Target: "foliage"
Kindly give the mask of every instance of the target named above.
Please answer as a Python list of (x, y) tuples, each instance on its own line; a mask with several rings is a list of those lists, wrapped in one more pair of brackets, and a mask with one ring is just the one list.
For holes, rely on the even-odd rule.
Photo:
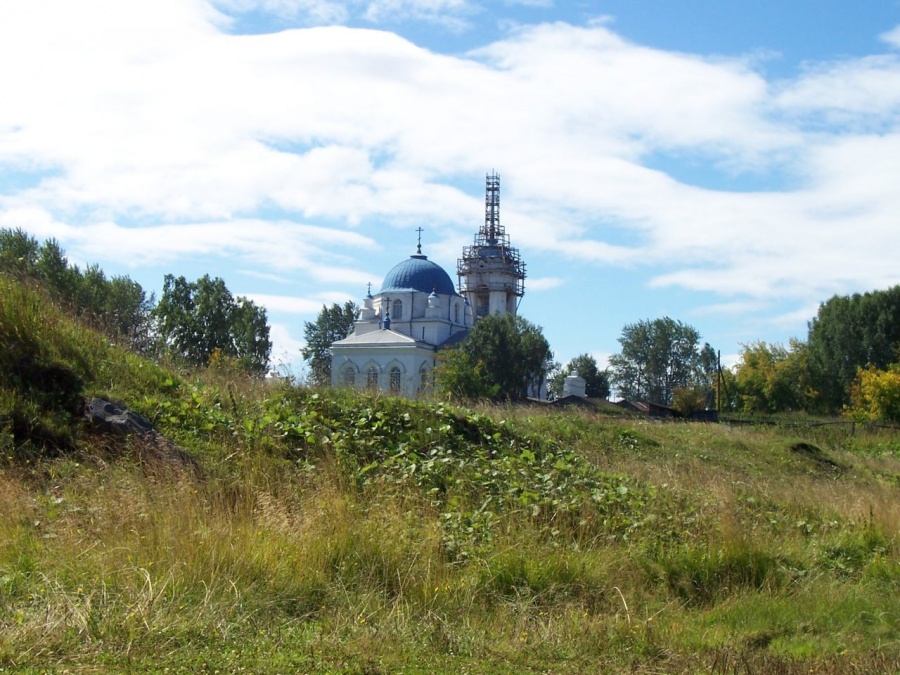
[(872, 366), (858, 369), (856, 379), (851, 388), (851, 404), (845, 412), (851, 418), (858, 421), (900, 423), (900, 364), (892, 364), (885, 370), (880, 370)]
[(817, 410), (834, 414), (850, 402), (850, 387), (857, 375), (857, 368), (871, 366), (883, 370), (897, 360), (900, 347), (900, 285), (888, 289), (847, 296), (835, 296), (820, 306), (817, 315), (810, 324), (808, 337), (809, 363), (813, 386), (817, 392), (815, 403)]
[(304, 322), (304, 335), (306, 344), (302, 351), (303, 358), (309, 363), (310, 373), (309, 378), (311, 383), (322, 386), (331, 384), (331, 357), (330, 348), (331, 344), (348, 336), (353, 328), (353, 323), (359, 309), (355, 303), (350, 300), (341, 305), (334, 303), (329, 307), (324, 305), (316, 318), (315, 322)]
[(462, 344), (444, 353), (435, 371), (436, 387), (453, 398), (474, 400), (484, 398), (517, 400), (536, 394), (540, 389), (550, 368), (553, 355), (540, 327), (521, 317), (507, 314), (486, 316), (478, 320), (469, 335)]
[(810, 381), (808, 363), (808, 351), (805, 343), (792, 339), (788, 348), (776, 343), (770, 344), (760, 341), (744, 345), (741, 360), (736, 369), (736, 381), (741, 411), (751, 413), (770, 413), (809, 409), (813, 396)]
[(20, 228), (14, 229), (0, 229), (0, 271), (16, 277), (35, 277), (39, 247), (36, 239)]
[(485, 361), (476, 358), (467, 350), (458, 347), (438, 352), (434, 374), (436, 388), (449, 398), (459, 400), (500, 400), (502, 396), (499, 383), (495, 382), (488, 372), (488, 367)]
[(734, 369), (724, 368), (717, 373), (717, 379), (714, 383), (716, 397), (715, 406), (717, 410), (728, 411), (735, 411), (740, 409), (741, 401), (737, 381), (736, 373)]
[[(804, 673), (899, 672), (900, 624), (896, 600), (900, 577), (900, 434), (889, 429), (857, 428), (852, 438), (833, 425), (814, 428), (648, 423), (642, 419), (600, 417), (593, 411), (505, 405), (470, 409), (334, 389), (312, 390), (236, 376), (227, 369), (202, 369), (180, 378), (127, 351), (66, 316), (38, 289), (0, 279), (0, 468), (0, 669), (11, 672), (465, 672)], [(110, 437), (80, 431), (77, 416), (65, 412), (72, 389), (15, 369), (24, 358), (76, 374), (81, 394), (103, 392), (143, 414), (202, 463), (202, 476), (143, 460), (137, 439), (123, 440), (121, 454), (110, 453)], [(28, 408), (44, 420), (57, 413), (71, 424), (71, 448), (55, 458), (20, 452), (7, 411)]]
[[(64, 341), (53, 340), (46, 327), (53, 326), (53, 313), (44, 305), (42, 296), (4, 275), (0, 275), (0, 429), (10, 434), (17, 455), (47, 448), (52, 452), (69, 449), (73, 444), (72, 418), (80, 408), (83, 392), (84, 368), (77, 368), (78, 363)], [(53, 336), (62, 332), (54, 326)]]
[(670, 405), (673, 401), (674, 393), (677, 388), (711, 384), (715, 369), (716, 359), (714, 350), (707, 344), (700, 350), (698, 346), (700, 335), (696, 329), (684, 323), (666, 317), (652, 321), (646, 320), (624, 326), (619, 341), (623, 351), (610, 358), (611, 381), (616, 386), (620, 397)]
[(580, 355), (569, 361), (567, 365), (553, 374), (548, 383), (548, 389), (558, 397), (562, 396), (565, 377), (574, 372), (585, 380), (585, 393), (587, 397), (605, 399), (609, 397), (610, 391), (609, 375), (606, 370), (600, 372), (595, 357), (586, 353)]
[(127, 276), (114, 276), (108, 279), (98, 265), (90, 265), (83, 270), (76, 266), (70, 266), (64, 252), (57, 241), (51, 238), (39, 245), (36, 239), (21, 229), (9, 230), (3, 228), (0, 232), (0, 270), (17, 277), (34, 279), (44, 285), (53, 296), (73, 309), (76, 315), (142, 352), (148, 352), (152, 345), (152, 332), (151, 313), (153, 298), (147, 296), (141, 286)]
[(271, 347), (265, 309), (243, 297), (234, 298), (221, 278), (211, 278), (206, 275), (194, 282), (188, 282), (183, 276), (175, 277), (170, 274), (165, 276), (162, 296), (154, 311), (160, 338), (170, 351), (192, 365), (206, 366), (217, 349), (221, 355), (237, 359), (244, 369), (261, 374), (267, 368)]
[(17, 456), (25, 457), (44, 454), (58, 454), (74, 448), (80, 432), (80, 414), (84, 396), (93, 394), (119, 399), (129, 396), (134, 397), (147, 390), (160, 387), (160, 369), (135, 357), (121, 347), (111, 344), (106, 336), (88, 328), (68, 316), (40, 289), (0, 273), (0, 435), (9, 434)]
[(676, 388), (673, 393), (673, 398), (672, 405), (678, 412), (687, 417), (694, 413), (706, 409), (709, 390), (707, 386), (690, 386)]

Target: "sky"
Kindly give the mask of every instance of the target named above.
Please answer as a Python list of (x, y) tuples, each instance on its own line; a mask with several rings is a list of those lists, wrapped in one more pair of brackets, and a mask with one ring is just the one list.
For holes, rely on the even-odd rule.
[(302, 377), (303, 326), (326, 304), (362, 299), (370, 282), (377, 291), (387, 270), (413, 253), (421, 226), (423, 251), (455, 278), (456, 260), (484, 221), (485, 174), (499, 173), (501, 222), (528, 268), (520, 314), (542, 328), (560, 362), (588, 352), (604, 365), (627, 324), (668, 316), (691, 325), (732, 364), (744, 344), (804, 338), (820, 303), (833, 296), (886, 288), (900, 283), (900, 2), (892, 0), (395, 0), (9, 0), (0, 4), (0, 227), (22, 227), (40, 240), (55, 237), (75, 264), (97, 263), (110, 275), (127, 275), (158, 295), (167, 272), (193, 280), (207, 273), (266, 308), (272, 330), (274, 368)]

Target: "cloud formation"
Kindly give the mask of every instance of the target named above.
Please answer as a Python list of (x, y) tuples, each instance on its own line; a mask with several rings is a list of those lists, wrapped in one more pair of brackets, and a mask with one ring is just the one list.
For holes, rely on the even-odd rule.
[[(718, 293), (723, 311), (787, 297), (805, 305), (835, 292), (897, 284), (900, 153), (900, 58), (892, 52), (811, 65), (793, 80), (767, 81), (750, 58), (722, 58), (653, 49), (624, 40), (608, 23), (522, 25), (500, 40), (460, 56), (432, 52), (391, 32), (334, 25), (359, 17), (376, 25), (387, 20), (463, 21), (478, 9), (464, 0), (337, 2), (326, 0), (83, 0), (33, 0), (0, 5), (0, 62), (16, 66), (0, 69), (0, 226), (24, 226), (102, 262), (105, 253), (95, 242), (116, 239), (133, 265), (173, 262), (193, 255), (223, 256), (258, 274), (301, 269), (332, 295), (373, 278), (366, 252), (379, 249), (392, 230), (426, 223), (436, 240), (433, 249), (450, 251), (469, 238), (481, 202), (460, 186), (460, 179), (500, 166), (508, 196), (503, 218), (516, 224), (515, 244), (556, 260), (646, 270), (650, 287)], [(318, 26), (250, 36), (232, 33), (234, 15), (264, 11)], [(673, 166), (699, 166), (722, 181), (683, 176)], [(562, 282), (548, 275), (530, 287), (552, 289)], [(896, 28), (882, 36), (888, 46), (900, 45)]]

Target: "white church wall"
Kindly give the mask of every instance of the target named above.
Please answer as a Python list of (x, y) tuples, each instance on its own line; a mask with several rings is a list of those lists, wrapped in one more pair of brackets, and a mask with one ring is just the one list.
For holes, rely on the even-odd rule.
[[(415, 347), (375, 348), (356, 347), (348, 350), (334, 349), (332, 370), (332, 386), (351, 386), (359, 390), (372, 388), (398, 395), (414, 397), (420, 394), (422, 377), (421, 373), (424, 367), (429, 383), (434, 365), (434, 353), (430, 350)], [(354, 374), (352, 386), (347, 379), (348, 370)]]

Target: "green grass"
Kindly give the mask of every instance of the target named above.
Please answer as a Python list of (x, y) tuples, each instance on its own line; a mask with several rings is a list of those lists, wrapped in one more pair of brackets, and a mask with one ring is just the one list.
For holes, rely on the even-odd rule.
[[(4, 672), (381, 672), (891, 673), (900, 671), (900, 440), (890, 430), (857, 430), (853, 436), (825, 428), (668, 424), (575, 410), (502, 407), (464, 409), (445, 404), (260, 383), (226, 372), (177, 372), (142, 360), (65, 317), (37, 291), (0, 279), (0, 536), (0, 669)], [(100, 394), (132, 406), (198, 459), (200, 473), (153, 461), (139, 440), (109, 439), (83, 427), (72, 398)], [(41, 378), (48, 367), (73, 386), (60, 392)]]

